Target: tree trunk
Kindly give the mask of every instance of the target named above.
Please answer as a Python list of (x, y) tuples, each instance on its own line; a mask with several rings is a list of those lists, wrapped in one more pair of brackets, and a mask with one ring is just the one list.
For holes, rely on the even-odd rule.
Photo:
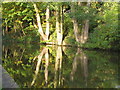
[[(89, 19), (85, 20), (85, 27), (84, 38), (85, 43), (86, 42), (88, 38), (89, 25), (89, 20), (87, 20)], [(88, 0), (87, 5), (89, 8), (90, 4), (89, 0)], [(89, 11), (86, 12), (89, 14)]]
[(86, 42), (88, 38), (89, 25), (89, 20), (85, 20), (85, 24), (84, 33), (84, 42)]
[(61, 6), (60, 11), (61, 18), (60, 25), (60, 33), (61, 31), (60, 36), (60, 44), (62, 44), (63, 32), (63, 6)]
[[(6, 22), (5, 31), (7, 34), (8, 32), (8, 26), (7, 22)], [(6, 21), (6, 18), (5, 20)]]
[(38, 9), (36, 4), (34, 2), (33, 5), (36, 13), (36, 15), (38, 27), (39, 28), (38, 31), (42, 37), (44, 41), (48, 40), (46, 35), (44, 33), (42, 28), (41, 21)]
[[(81, 41), (79, 42), (84, 43), (87, 41), (88, 37), (89, 25), (89, 20), (85, 19), (87, 20), (84, 20), (83, 24), (84, 24), (82, 28), (81, 39)], [(87, 4), (88, 8), (90, 6), (90, 2), (88, 2)], [(86, 13), (89, 13), (89, 11), (86, 11)], [(81, 4), (80, 3), (80, 5), (81, 5)]]
[(57, 8), (59, 9), (57, 10), (56, 11), (56, 25), (57, 39), (57, 44), (60, 45), (62, 44), (62, 40), (63, 34), (62, 36), (63, 29), (62, 31), (63, 27), (63, 7), (62, 6)]
[[(89, 24), (89, 20), (85, 20), (83, 23), (82, 29), (81, 30), (81, 34), (80, 32), (79, 25), (76, 18), (75, 17), (74, 15), (72, 19), (73, 23), (73, 26), (75, 38), (77, 42), (81, 43), (85, 43), (86, 42), (88, 38)], [(72, 13), (75, 13), (76, 11), (73, 4), (71, 5), (72, 9)], [(82, 3), (80, 2), (76, 3), (80, 6), (82, 6)], [(88, 2), (87, 5), (88, 6), (91, 4)], [(87, 12), (88, 14), (88, 11)]]
[(83, 21), (83, 26), (82, 26), (80, 39), (80, 43), (85, 43), (84, 38), (84, 36), (85, 32), (84, 34), (85, 30), (85, 25)]
[(49, 34), (49, 25), (50, 27), (49, 20), (50, 14), (49, 5), (46, 9), (46, 32), (45, 32), (47, 40), (48, 40)]
[[(73, 29), (76, 41), (79, 42), (80, 42), (80, 36), (78, 23), (74, 15), (72, 19), (73, 25)], [(74, 4), (72, 4), (71, 7), (72, 8), (71, 11), (73, 13), (77, 12), (76, 11), (74, 7)]]
[(80, 34), (78, 30), (79, 30), (78, 23), (76, 19), (74, 17), (73, 22), (73, 26), (75, 38), (77, 42), (80, 42)]

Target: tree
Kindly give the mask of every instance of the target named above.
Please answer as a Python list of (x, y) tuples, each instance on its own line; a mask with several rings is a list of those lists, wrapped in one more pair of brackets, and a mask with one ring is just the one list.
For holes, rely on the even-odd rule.
[(106, 3), (108, 2), (104, 3), (103, 2), (101, 3), (96, 4), (96, 8), (97, 12), (95, 19), (96, 22), (97, 20), (96, 24), (97, 22), (97, 27), (93, 28), (93, 33), (90, 34), (90, 38), (88, 42), (92, 43), (92, 46), (94, 46), (98, 48), (105, 49), (111, 49), (109, 48), (113, 49), (113, 48), (117, 50), (120, 49), (117, 47), (120, 47), (119, 45), (120, 41), (119, 43), (119, 38), (120, 30), (118, 28), (118, 3), (110, 3), (112, 2)]
[[(71, 12), (76, 14), (74, 14), (73, 18), (72, 16), (73, 27), (75, 38), (77, 42), (81, 43), (85, 43), (86, 42), (88, 38), (89, 24), (89, 20), (84, 20), (80, 22), (82, 22), (81, 25), (82, 23), (82, 28), (80, 28), (79, 24), (81, 24), (77, 21), (80, 20), (76, 18), (82, 18), (77, 16), (78, 15), (75, 15), (79, 13), (75, 13), (78, 12), (81, 6), (82, 8), (84, 5), (85, 4), (81, 2), (76, 2), (72, 4), (71, 7), (72, 8)], [(88, 14), (89, 11), (87, 10), (83, 13)], [(89, 2), (86, 4), (85, 5), (87, 5), (87, 8), (90, 4), (90, 2)], [(77, 11), (77, 10), (78, 10), (78, 11)]]
[(57, 44), (60, 45), (62, 44), (63, 32), (63, 6), (61, 5), (57, 5), (56, 12), (56, 25), (57, 39)]
[(49, 13), (50, 15), (49, 11), (50, 12), (49, 10), (49, 5), (46, 9), (46, 31), (45, 35), (42, 28), (41, 19), (39, 13), (39, 11), (37, 7), (36, 3), (33, 3), (34, 8), (36, 13), (37, 22), (38, 26), (38, 31), (42, 37), (44, 41), (47, 41), (49, 36), (49, 20), (48, 22), (49, 18)]

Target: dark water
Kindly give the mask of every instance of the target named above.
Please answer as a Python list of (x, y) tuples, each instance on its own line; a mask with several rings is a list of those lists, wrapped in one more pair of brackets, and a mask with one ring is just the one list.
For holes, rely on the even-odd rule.
[(25, 45), (19, 45), (15, 44), (13, 45), (3, 46), (3, 56), (2, 58), (4, 67), (19, 86), (19, 87), (23, 88), (27, 87), (31, 88), (116, 88), (120, 86), (120, 81), (119, 76), (120, 74), (118, 70), (120, 57), (118, 52), (112, 52), (83, 50), (79, 48), (65, 47), (49, 46), (24, 44)]

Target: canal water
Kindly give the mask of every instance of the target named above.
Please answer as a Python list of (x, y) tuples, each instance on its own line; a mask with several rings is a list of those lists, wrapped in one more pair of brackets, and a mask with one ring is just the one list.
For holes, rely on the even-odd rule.
[(102, 51), (88, 50), (84, 50), (80, 48), (72, 47), (68, 47), (52, 46), (48, 45), (48, 46), (43, 45), (31, 44), (13, 44), (9, 45), (3, 45), (2, 56), (2, 64), (4, 68), (14, 80), (18, 85), (21, 88), (115, 88), (120, 86), (120, 75), (118, 67), (119, 68), (120, 67), (119, 63), (120, 57), (118, 52)]

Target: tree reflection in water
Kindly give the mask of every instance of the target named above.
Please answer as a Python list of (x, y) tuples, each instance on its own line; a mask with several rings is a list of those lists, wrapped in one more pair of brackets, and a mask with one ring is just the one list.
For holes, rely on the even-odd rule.
[(49, 57), (48, 52), (48, 48), (44, 47), (46, 48), (43, 48), (42, 52), (39, 54), (37, 58), (38, 58), (38, 61), (36, 67), (35, 74), (33, 80), (31, 84), (32, 87), (33, 85), (35, 82), (35, 81), (37, 78), (40, 67), (40, 66), (42, 59), (42, 58), (45, 53), (45, 59), (46, 63), (45, 67), (46, 65), (45, 72), (45, 80), (47, 84), (47, 78), (48, 80), (47, 76), (48, 78), (48, 72), (47, 68), (48, 70)]
[[(32, 81), (31, 86), (33, 86), (35, 82), (35, 81), (37, 78), (40, 68), (41, 62), (42, 62), (42, 58), (45, 54), (45, 71), (44, 69), (45, 82), (47, 85), (48, 81), (48, 71), (49, 61), (49, 57), (48, 48), (44, 47), (40, 54), (37, 56), (38, 60), (37, 63), (34, 77)], [(62, 75), (61, 76), (62, 72), (61, 70), (62, 68), (62, 47), (57, 47), (56, 54), (55, 65), (55, 69), (54, 73), (55, 71), (54, 78), (54, 88), (55, 88), (59, 85), (60, 86), (61, 85), (61, 81)]]
[[(49, 47), (44, 46), (41, 48), (39, 47), (35, 49), (35, 46), (34, 48), (18, 47), (5, 47), (4, 45), (3, 50), (3, 65), (4, 67), (21, 87), (26, 87), (45, 88), (57, 88), (61, 87), (66, 88), (64, 87), (71, 88), (82, 88), (87, 87), (85, 88), (92, 87), (114, 87), (118, 85), (119, 85), (117, 81), (117, 72), (116, 68), (118, 68), (117, 66), (117, 62), (119, 58), (118, 54), (116, 53), (110, 53), (94, 51), (82, 50), (79, 48), (72, 48), (56, 46)], [(41, 52), (37, 51), (41, 49)], [(89, 77), (88, 74), (88, 69), (89, 71)], [(89, 61), (89, 66), (88, 63), (88, 59)]]
[[(60, 86), (61, 82), (61, 75), (62, 61), (62, 47), (57, 47), (56, 55), (55, 66), (55, 70), (54, 83), (54, 88), (56, 88), (59, 83), (59, 87)], [(57, 79), (59, 82), (57, 84)]]
[(87, 86), (87, 82), (88, 72), (88, 61), (87, 57), (80, 48), (78, 48), (75, 56), (73, 61), (71, 74), (70, 78), (73, 82), (74, 78), (74, 75), (77, 70), (78, 65), (82, 66), (81, 67), (81, 72), (83, 72), (84, 79), (86, 83), (86, 87)]

